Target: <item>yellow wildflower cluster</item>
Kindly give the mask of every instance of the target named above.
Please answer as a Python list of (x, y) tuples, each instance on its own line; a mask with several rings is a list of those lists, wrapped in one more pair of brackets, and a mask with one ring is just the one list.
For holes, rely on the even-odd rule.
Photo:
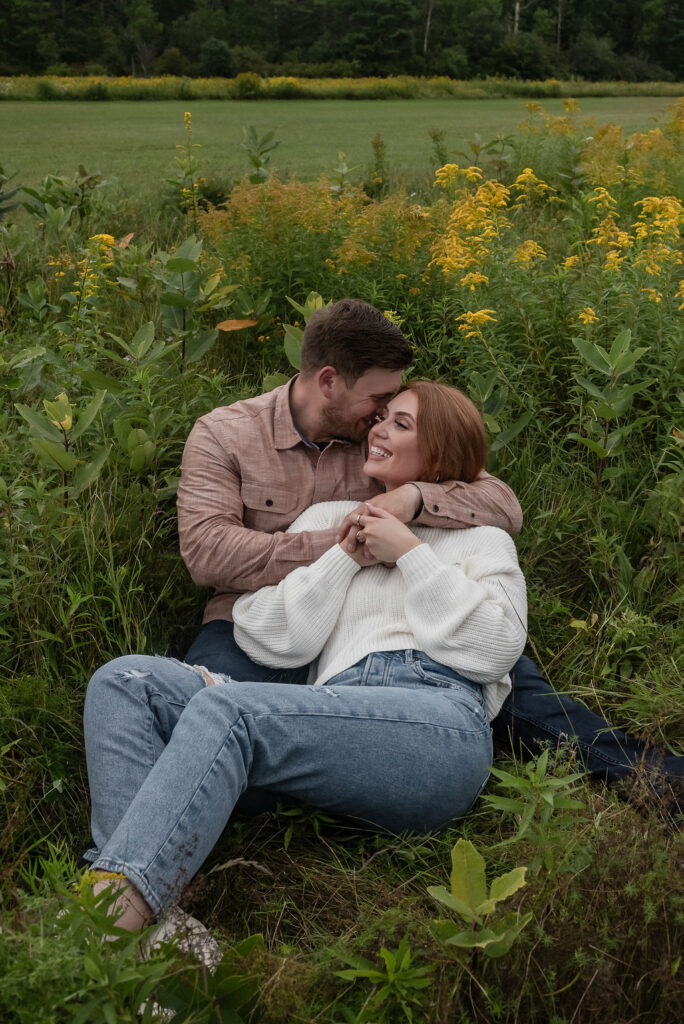
[(517, 201), (512, 208), (519, 209), (524, 205), (533, 206), (540, 206), (551, 201), (556, 201), (555, 189), (547, 184), (536, 176), (531, 168), (525, 168), (518, 176), (511, 187), (517, 194)]
[(496, 311), (492, 309), (483, 309), (475, 311), (468, 311), (456, 318), (457, 321), (464, 321), (459, 323), (458, 330), (464, 333), (466, 338), (475, 337), (481, 335), (481, 327), (487, 323), (494, 322), (498, 322), (494, 315)]
[(577, 314), (577, 318), (582, 321), (585, 325), (589, 325), (599, 321), (599, 317), (591, 306), (587, 306)]
[[(112, 265), (115, 248), (117, 244), (115, 238), (109, 234), (97, 234), (88, 239), (86, 251), (82, 256), (72, 253), (64, 253), (49, 260), (47, 265), (56, 268), (54, 275), (56, 280), (71, 275), (71, 287), (79, 292), (82, 300), (92, 298), (97, 292), (103, 272)], [(127, 245), (130, 238), (125, 241)]]
[[(588, 240), (588, 244), (593, 244), (604, 250), (604, 263), (603, 268), (604, 272), (618, 271), (634, 243), (632, 238), (628, 232), (619, 227), (615, 212), (609, 212), (592, 231), (592, 237)], [(595, 191), (600, 194), (594, 199), (590, 198), (589, 202), (596, 201), (599, 209), (607, 210), (609, 201), (613, 199), (604, 189), (600, 188)]]
[(670, 106), (668, 109), (672, 111), (671, 116), (666, 125), (667, 134), (680, 135), (684, 134), (684, 97), (680, 97), (676, 104)]
[(641, 211), (634, 226), (635, 237), (641, 245), (633, 265), (645, 268), (645, 272), (651, 276), (659, 276), (667, 266), (674, 266), (682, 264), (682, 255), (679, 246), (681, 229), (684, 225), (684, 205), (674, 196), (650, 196), (636, 202), (634, 206), (641, 207)]
[(567, 135), (574, 134), (576, 130), (575, 125), (571, 118), (567, 117), (552, 115), (545, 116), (545, 126), (549, 134)]
[(281, 247), (283, 240), (300, 231), (325, 234), (337, 226), (347, 226), (368, 200), (359, 189), (346, 189), (338, 196), (331, 191), (329, 180), (324, 176), (314, 182), (301, 182), (294, 178), (287, 182), (281, 182), (275, 174), (262, 184), (252, 184), (246, 178), (232, 189), (229, 199), (217, 210), (210, 210), (200, 216), (200, 223), (206, 235), (217, 242), (230, 233), (243, 230), (247, 226), (253, 226), (264, 243), (272, 243)]
[(460, 285), (463, 287), (468, 287), (470, 291), (474, 291), (477, 286), (484, 285), (489, 283), (489, 277), (483, 273), (477, 272), (471, 272), (463, 276), (460, 281)]
[(513, 261), (526, 265), (530, 265), (537, 260), (544, 258), (546, 254), (542, 247), (532, 239), (528, 239), (522, 243), (515, 249), (512, 257)]
[(382, 258), (388, 258), (406, 267), (422, 247), (431, 234), (432, 226), (430, 218), (421, 206), (410, 202), (404, 194), (392, 194), (378, 202), (366, 204), (354, 214), (350, 220), (344, 241), (333, 253), (339, 273), (345, 273), (355, 265), (365, 266)]
[(457, 273), (462, 277), (471, 273), (483, 273), (490, 254), (489, 247), (503, 232), (511, 227), (511, 223), (504, 211), (510, 199), (509, 189), (498, 181), (488, 180), (482, 182), (473, 192), (464, 187), (457, 196), (450, 214), (444, 235), (435, 242), (432, 249), (433, 256), (432, 265), (436, 265), (446, 274)]
[(598, 127), (595, 131), (594, 136), (587, 142), (582, 159), (583, 168), (588, 181), (593, 185), (608, 187), (623, 180), (625, 172), (625, 144), (622, 127), (618, 125), (609, 123)]
[(462, 168), (457, 164), (447, 164), (435, 171), (435, 179), (434, 186), (440, 186), (446, 191), (454, 191), (455, 189), (463, 187), (465, 183), (473, 183), (480, 182), (483, 177), (482, 171), (479, 167), (473, 166), (466, 168)]

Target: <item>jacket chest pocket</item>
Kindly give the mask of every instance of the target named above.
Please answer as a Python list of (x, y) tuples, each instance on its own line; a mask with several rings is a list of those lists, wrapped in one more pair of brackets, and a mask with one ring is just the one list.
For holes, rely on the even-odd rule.
[(248, 528), (258, 524), (258, 529), (268, 532), (273, 532), (287, 527), (292, 523), (299, 511), (299, 496), (297, 492), (259, 483), (242, 482), (241, 497), (244, 507), (244, 523)]

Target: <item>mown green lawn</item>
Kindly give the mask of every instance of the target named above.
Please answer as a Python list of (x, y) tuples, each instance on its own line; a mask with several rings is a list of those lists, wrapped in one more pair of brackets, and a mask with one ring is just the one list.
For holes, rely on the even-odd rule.
[[(374, 101), (353, 100), (233, 101), (50, 102), (0, 101), (0, 136), (3, 140), (1, 161), (7, 173), (17, 173), (16, 181), (35, 186), (47, 173), (71, 174), (81, 162), (90, 170), (102, 170), (126, 189), (155, 188), (174, 158), (174, 146), (185, 142), (183, 114), (189, 108), (193, 118), (193, 140), (200, 145), (202, 172), (240, 176), (248, 167), (241, 145), (243, 127), (252, 124), (261, 135), (273, 128), (281, 144), (272, 156), (271, 165), (285, 176), (295, 173), (304, 178), (313, 178), (337, 165), (340, 150), (361, 175), (372, 159), (371, 139), (380, 131), (387, 148), (387, 159), (394, 174), (410, 179), (431, 171), (431, 129), (444, 130), (447, 150), (460, 150), (478, 132), (484, 141), (512, 132), (527, 115), (523, 99), (462, 100), (439, 99)], [(581, 106), (582, 115), (602, 123), (610, 121), (622, 124), (627, 132), (649, 129), (673, 102), (668, 96), (584, 99)], [(557, 115), (564, 113), (561, 99), (544, 100), (544, 110)]]

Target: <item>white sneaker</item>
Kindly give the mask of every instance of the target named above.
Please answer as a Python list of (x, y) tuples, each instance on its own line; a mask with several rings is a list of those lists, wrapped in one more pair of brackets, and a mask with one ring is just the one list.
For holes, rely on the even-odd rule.
[(153, 950), (159, 948), (161, 943), (170, 942), (175, 943), (180, 951), (191, 954), (202, 964), (213, 971), (223, 957), (218, 944), (206, 927), (196, 919), (187, 914), (177, 905), (169, 908), (155, 930), (147, 937), (142, 949), (142, 955), (147, 956)]

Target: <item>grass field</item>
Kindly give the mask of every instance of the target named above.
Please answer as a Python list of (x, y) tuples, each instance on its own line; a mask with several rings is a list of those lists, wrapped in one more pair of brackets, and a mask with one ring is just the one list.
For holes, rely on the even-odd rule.
[[(436, 167), (428, 131), (443, 128), (447, 151), (463, 148), (464, 140), (512, 131), (526, 116), (525, 101), (0, 103), (4, 169), (34, 187), (49, 170), (63, 176), (59, 192), (37, 186), (33, 210), (9, 209), (0, 229), (0, 1023), (13, 1024), (153, 1024), (155, 1002), (178, 1010), (173, 1024), (657, 1024), (684, 1021), (684, 838), (680, 774), (684, 744), (684, 99), (659, 132), (648, 132), (669, 99), (585, 100), (573, 123), (535, 116), (535, 134), (519, 133), (508, 160), (475, 171)], [(192, 581), (179, 555), (174, 493), (184, 442), (199, 415), (271, 386), (273, 373), (291, 374), (294, 309), (312, 291), (327, 300), (356, 294), (399, 318), (414, 348), (412, 375), (442, 379), (468, 390), (486, 415), (491, 445), (490, 469), (511, 485), (523, 506), (525, 526), (516, 543), (529, 588), (529, 653), (558, 689), (653, 745), (627, 794), (575, 776), (584, 755), (569, 743), (525, 765), (507, 743), (497, 748), (495, 771), (476, 809), (449, 831), (428, 836), (365, 833), (306, 806), (248, 819), (236, 815), (182, 898), (184, 907), (214, 929), (226, 958), (214, 976), (168, 947), (143, 961), (134, 940), (101, 941), (112, 923), (85, 893), (66, 888), (89, 841), (89, 800), (81, 723), (86, 684), (98, 664), (125, 652), (183, 654), (198, 627), (206, 595)], [(283, 140), (271, 162), (280, 172), (313, 179), (344, 151), (368, 191), (312, 180), (240, 182), (220, 209), (201, 203), (200, 176), (212, 175), (228, 184), (249, 170), (240, 130), (250, 124)], [(496, 899), (447, 907), (431, 889), (449, 882), (451, 847), (464, 836), (480, 851)], [(166, 181), (178, 143), (187, 144), (184, 111), (190, 108), (199, 164), (173, 186)], [(72, 180), (79, 162), (119, 183), (92, 196)], [(372, 137), (380, 130), (387, 146), (388, 175), (369, 173)], [(588, 116), (623, 124), (626, 134), (582, 125)], [(469, 855), (468, 900), (485, 890)], [(509, 935), (511, 946), (492, 958), (491, 936)], [(454, 896), (466, 887), (464, 857), (453, 876)], [(235, 333), (213, 329), (228, 318), (252, 325)], [(548, 114), (564, 115), (560, 101), (543, 101)]]
[[(170, 166), (176, 145), (184, 141), (183, 114), (189, 108), (193, 116), (193, 140), (201, 146), (202, 172), (241, 177), (248, 165), (240, 146), (243, 126), (253, 125), (259, 133), (274, 129), (281, 144), (272, 156), (271, 165), (284, 177), (295, 173), (306, 180), (334, 168), (340, 150), (360, 177), (371, 160), (371, 139), (380, 131), (387, 147), (387, 158), (395, 176), (408, 179), (432, 172), (430, 129), (444, 130), (447, 150), (460, 150), (478, 132), (484, 141), (513, 132), (527, 113), (522, 99), (488, 100), (442, 100), (372, 101), (341, 100), (245, 101), (153, 101), (108, 103), (7, 101), (0, 104), (0, 136), (3, 141), (1, 162), (22, 184), (35, 185), (48, 173), (71, 174), (81, 162), (89, 171), (100, 170), (127, 190), (148, 182), (151, 190)], [(667, 97), (588, 98), (580, 103), (582, 116), (600, 123), (609, 121), (623, 125), (626, 133), (649, 129), (673, 102)], [(557, 115), (564, 113), (561, 100), (544, 100), (544, 110)]]

